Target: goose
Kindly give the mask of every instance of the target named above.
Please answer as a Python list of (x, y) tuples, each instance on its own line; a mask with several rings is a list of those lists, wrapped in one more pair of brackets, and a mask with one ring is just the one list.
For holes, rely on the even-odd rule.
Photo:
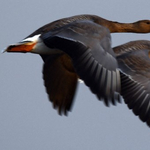
[(121, 80), (125, 81), (124, 76), (130, 79), (130, 75), (121, 73), (118, 67), (123, 68), (119, 66), (114, 52), (118, 48), (114, 48), (114, 50), (111, 47), (111, 40), (110, 33), (122, 32), (145, 33), (150, 33), (150, 20), (142, 20), (132, 23), (121, 23), (107, 20), (95, 15), (79, 15), (76, 16), (65, 18), (55, 21), (44, 26), (32, 33), (21, 41), (15, 44), (9, 46), (1, 52), (17, 52), (26, 53), (28, 52), (38, 54), (41, 56), (44, 62), (43, 69), (43, 75), (44, 83), (49, 99), (53, 103), (53, 107), (58, 110), (59, 115), (63, 115), (61, 114), (67, 115), (71, 110), (78, 83), (78, 79), (83, 80), (86, 85), (90, 88), (91, 92), (95, 94), (99, 100), (103, 100), (107, 107), (111, 103), (114, 105), (122, 100), (119, 94), (120, 92), (126, 100), (124, 101), (128, 101), (126, 94), (128, 94), (120, 89), (125, 86)]

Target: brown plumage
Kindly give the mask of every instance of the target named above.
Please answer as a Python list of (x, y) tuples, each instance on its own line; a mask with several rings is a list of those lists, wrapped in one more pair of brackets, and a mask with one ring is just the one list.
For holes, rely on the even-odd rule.
[(150, 20), (142, 20), (132, 23), (121, 23), (114, 21), (107, 20), (98, 16), (94, 15), (78, 15), (76, 16), (65, 18), (58, 20), (55, 21), (45, 25), (46, 26), (43, 26), (28, 36), (29, 37), (31, 37), (37, 34), (43, 34), (50, 31), (57, 30), (57, 29), (73, 22), (80, 21), (90, 21), (105, 27), (108, 28), (111, 33), (125, 32), (140, 33), (149, 33), (150, 31)]

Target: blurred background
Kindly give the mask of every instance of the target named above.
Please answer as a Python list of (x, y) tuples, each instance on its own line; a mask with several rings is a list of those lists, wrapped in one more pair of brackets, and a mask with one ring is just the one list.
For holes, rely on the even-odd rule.
[[(70, 113), (68, 117), (63, 116), (59, 116), (57, 112), (52, 107), (52, 105), (49, 101), (43, 85), (42, 74), (42, 70), (43, 62), (39, 55), (31, 54), (19, 54), (5, 53), (0, 55), (0, 150), (25, 150), (29, 149), (44, 150), (92, 150), (100, 149), (113, 150), (117, 149), (126, 150), (149, 150), (150, 144), (150, 129), (135, 116), (127, 107), (124, 103), (107, 108), (102, 102), (97, 100), (96, 96), (92, 94), (88, 88), (83, 84), (79, 84), (78, 90), (72, 112)], [(121, 22), (132, 22), (143, 19), (150, 19), (150, 0), (131, 0), (123, 1), (117, 0), (113, 1), (105, 0), (54, 0), (44, 0), (40, 1), (34, 0), (1, 0), (0, 5), (0, 50), (1, 50), (10, 44), (20, 41), (32, 32), (43, 25), (58, 19), (75, 15), (84, 14), (94, 14), (110, 20)], [(112, 34), (112, 46), (119, 45), (134, 40), (142, 39), (149, 40), (150, 34), (142, 34), (122, 33), (120, 34)]]

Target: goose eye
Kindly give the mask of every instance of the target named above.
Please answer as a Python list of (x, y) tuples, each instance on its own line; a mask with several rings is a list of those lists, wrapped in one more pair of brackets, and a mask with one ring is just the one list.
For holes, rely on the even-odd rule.
[(146, 24), (150, 24), (150, 21), (147, 21)]

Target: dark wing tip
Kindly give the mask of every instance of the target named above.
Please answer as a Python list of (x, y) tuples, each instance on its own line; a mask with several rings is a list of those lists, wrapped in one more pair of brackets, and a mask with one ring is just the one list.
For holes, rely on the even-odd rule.
[(125, 103), (128, 105), (129, 109), (132, 109), (133, 113), (139, 117), (143, 122), (148, 122), (146, 123), (150, 126), (149, 122), (150, 118), (150, 97), (149, 93), (145, 88), (144, 86), (138, 83), (123, 73), (121, 73), (121, 83), (122, 91), (121, 93), (123, 96)]

